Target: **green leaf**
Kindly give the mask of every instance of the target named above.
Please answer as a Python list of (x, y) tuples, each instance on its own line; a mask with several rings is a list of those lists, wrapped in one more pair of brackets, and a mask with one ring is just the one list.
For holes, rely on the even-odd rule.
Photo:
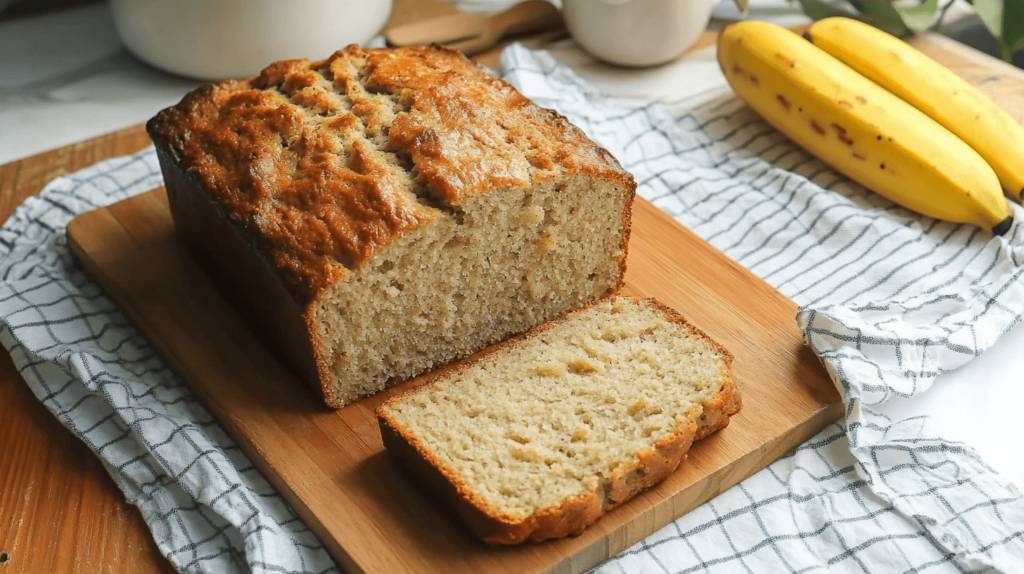
[(940, 15), (938, 0), (927, 0), (915, 6), (894, 6), (896, 10), (900, 15), (904, 24), (911, 30), (915, 32), (926, 30), (932, 27), (937, 21)]
[(749, 0), (733, 0), (737, 8), (741, 14), (747, 14), (749, 2)]
[(814, 20), (818, 20), (835, 16), (852, 16), (849, 12), (844, 11), (820, 0), (800, 0), (803, 10), (806, 15)]
[(1014, 50), (1024, 47), (1024, 0), (967, 0), (973, 5), (976, 12), (988, 30), (999, 40), (1002, 50), (1003, 59), (1011, 63)]
[(968, 0), (974, 7), (976, 13), (994, 37), (999, 38), (1002, 34), (1003, 12), (1003, 0)]
[[(833, 16), (851, 16), (897, 36), (907, 36), (914, 32), (928, 29), (935, 25), (942, 13), (939, 6), (939, 0), (919, 0), (917, 4), (907, 5), (900, 1), (897, 6), (893, 0), (847, 0), (848, 4), (856, 9), (860, 14), (852, 14), (844, 10), (835, 2), (827, 2), (823, 0), (800, 0), (804, 13), (813, 19), (817, 20)], [(967, 0), (985, 2), (1000, 2), (1003, 0)], [(1024, 0), (1012, 0), (1017, 1), (1024, 3)]]
[(1004, 0), (1004, 7), (1002, 23), (1002, 32), (1000, 39), (1003, 50), (1003, 59), (1008, 62), (1012, 62), (1012, 57), (1013, 51), (1024, 46), (1024, 0)]
[(901, 14), (893, 5), (890, 0), (863, 0), (861, 4), (862, 19), (868, 23), (898, 36), (905, 36), (912, 32), (903, 21)]

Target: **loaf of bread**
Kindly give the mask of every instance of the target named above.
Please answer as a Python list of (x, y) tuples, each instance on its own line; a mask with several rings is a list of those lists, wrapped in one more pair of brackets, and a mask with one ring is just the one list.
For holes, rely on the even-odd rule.
[(541, 108), (457, 52), (435, 47), (365, 50), (353, 45), (321, 61), (294, 60), (275, 63), (254, 78), (202, 86), (152, 119), (146, 127), (156, 145), (176, 229), (230, 301), (331, 406), (338, 407), (468, 354), (616, 291), (623, 281), (635, 183), (612, 157), (556, 112)]
[(411, 391), (388, 400), (378, 408), (377, 415), (384, 446), (416, 480), (449, 504), (477, 536), (490, 543), (509, 544), (578, 534), (606, 512), (670, 475), (684, 459), (692, 442), (726, 426), (742, 404), (731, 374), (732, 355), (672, 310), (654, 301), (618, 297), (602, 300), (492, 348), (479, 359), (458, 366)]

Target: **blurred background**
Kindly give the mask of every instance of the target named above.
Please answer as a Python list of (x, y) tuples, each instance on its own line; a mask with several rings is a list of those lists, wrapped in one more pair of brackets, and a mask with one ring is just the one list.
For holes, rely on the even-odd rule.
[[(203, 82), (162, 70), (138, 58), (139, 50), (125, 47), (125, 30), (117, 28), (115, 10), (131, 13), (124, 6), (175, 5), (172, 0), (97, 1), (67, 0), (0, 0), (0, 164), (146, 121), (155, 112), (178, 101), (184, 93)], [(919, 3), (913, 0), (898, 12), (912, 28), (937, 31), (997, 57), (1009, 56), (991, 29), (1000, 30), (1000, 17), (1012, 18), (1012, 14), (992, 13), (993, 2), (1001, 6), (1002, 0), (973, 0), (973, 5), (964, 0), (929, 0)], [(743, 17), (769, 20), (786, 26), (810, 22), (809, 14), (821, 16), (834, 9), (851, 13), (880, 3), (767, 0), (750, 0), (749, 11), (744, 17), (736, 3), (727, 1), (715, 5), (708, 27), (714, 30)], [(320, 14), (326, 25), (342, 28), (363, 24), (364, 44), (384, 45), (377, 32), (388, 28), (422, 17), (424, 11), (436, 10), (442, 0), (395, 0), (392, 8), (387, 0), (365, 0), (355, 5), (383, 10), (379, 23), (367, 11), (350, 18)], [(450, 3), (461, 12), (484, 15), (500, 12), (516, 2), (507, 0), (463, 0)], [(159, 35), (175, 25), (163, 21), (154, 29), (137, 32), (136, 43)], [(899, 18), (887, 20), (888, 14), (865, 14), (882, 24), (901, 25)], [(1010, 51), (1009, 57), (1019, 68), (1024, 62), (1024, 50)], [(294, 39), (310, 32), (306, 29), (292, 29), (281, 25)], [(207, 1), (205, 5), (230, 5), (229, 0)], [(185, 49), (194, 48), (193, 42), (179, 39)], [(557, 34), (546, 38), (559, 46)], [(589, 62), (590, 69), (609, 65)], [(309, 56), (325, 57), (330, 49)], [(258, 45), (271, 37), (254, 38)], [(568, 38), (560, 40), (563, 46), (573, 42)], [(337, 41), (336, 48), (342, 48), (346, 40)], [(576, 59), (574, 69), (582, 64)]]

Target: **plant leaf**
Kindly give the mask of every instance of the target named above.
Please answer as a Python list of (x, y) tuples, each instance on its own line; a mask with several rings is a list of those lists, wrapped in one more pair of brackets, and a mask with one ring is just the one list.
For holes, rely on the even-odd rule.
[(940, 16), (938, 0), (926, 0), (915, 6), (894, 6), (896, 10), (900, 15), (904, 24), (911, 30), (915, 32), (926, 30), (934, 25)]
[(819, 0), (800, 0), (803, 10), (806, 15), (814, 20), (818, 20), (835, 16), (843, 16), (850, 17), (851, 14), (836, 7)]
[(1003, 50), (1003, 59), (1009, 62), (1012, 61), (1012, 55), (1013, 51), (1024, 46), (1024, 0), (1004, 0), (1004, 8), (1002, 22), (1002, 32), (1000, 39)]
[(740, 13), (746, 15), (748, 10), (749, 0), (733, 0), (736, 6)]
[(890, 0), (863, 0), (860, 8), (862, 12), (862, 19), (868, 23), (893, 34), (902, 37), (911, 33), (911, 29), (904, 23), (901, 14), (893, 5)]
[(968, 0), (973, 6), (978, 16), (994, 37), (999, 38), (1002, 34), (1003, 12), (1003, 0)]
[(968, 0), (974, 7), (975, 11), (986, 27), (999, 41), (1001, 46), (1003, 59), (1008, 62), (1012, 61), (1013, 50), (1024, 47), (1024, 0)]

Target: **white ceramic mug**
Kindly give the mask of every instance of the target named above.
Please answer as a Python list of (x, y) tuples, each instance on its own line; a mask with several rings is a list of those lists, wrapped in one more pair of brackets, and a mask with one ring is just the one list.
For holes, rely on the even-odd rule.
[(155, 66), (178, 74), (209, 80), (250, 77), (273, 61), (306, 57), (312, 59), (324, 58), (351, 43), (361, 44), (373, 38), (383, 26), (391, 10), (392, 0), (110, 0), (117, 31), (125, 45), (139, 58)]
[(563, 10), (566, 26), (578, 44), (595, 57), (622, 66), (650, 66), (666, 62), (678, 57), (694, 44), (707, 27), (713, 8), (722, 0), (563, 0)]

